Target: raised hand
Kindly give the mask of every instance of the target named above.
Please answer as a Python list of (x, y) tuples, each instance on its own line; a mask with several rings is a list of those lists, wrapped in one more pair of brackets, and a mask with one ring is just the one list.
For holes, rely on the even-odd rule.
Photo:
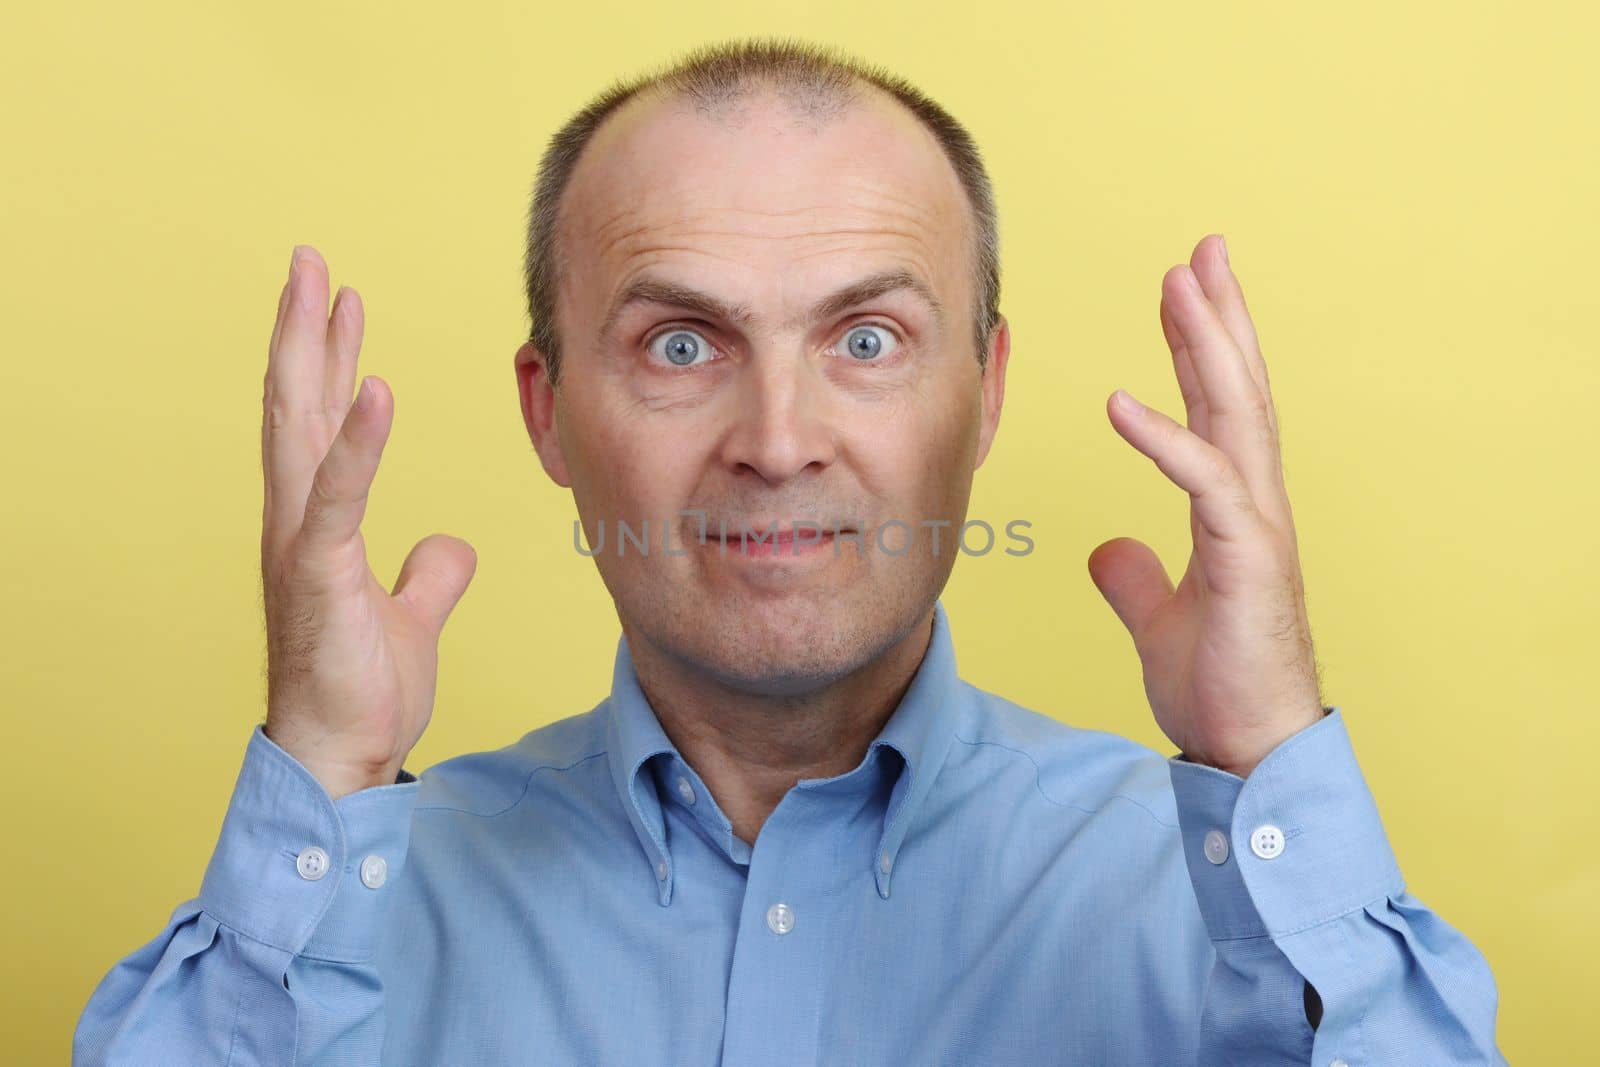
[(476, 553), (464, 540), (437, 533), (421, 540), (405, 559), (391, 595), (369, 567), (359, 525), (393, 419), (393, 397), (383, 380), (369, 376), (351, 405), (363, 328), (362, 306), (354, 289), (342, 288), (328, 313), (328, 270), (321, 256), (309, 246), (297, 246), (280, 300), (264, 380), (262, 442), (264, 489), (262, 568), (268, 666), (267, 736), (310, 770), (334, 798), (371, 786), (391, 784), (430, 720), (436, 687), (438, 634), (475, 573)]
[(1113, 428), (1190, 496), (1191, 558), (1175, 590), (1153, 549), (1129, 537), (1098, 545), (1087, 561), (1092, 579), (1132, 636), (1143, 666), (1145, 690), (1159, 726), (1187, 758), (1245, 777), (1279, 743), (1324, 716), (1295, 534), (1282, 469), (1277, 423), (1265, 365), (1242, 293), (1219, 236), (1201, 239), (1188, 264), (1169, 270), (1163, 279), (1160, 318), (1188, 415), (1188, 428), (1154, 409), (1121, 404), (1122, 389), (1107, 401)]

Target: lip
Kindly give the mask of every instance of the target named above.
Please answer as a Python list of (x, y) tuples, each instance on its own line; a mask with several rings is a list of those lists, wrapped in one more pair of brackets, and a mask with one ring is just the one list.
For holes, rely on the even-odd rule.
[[(826, 551), (833, 554), (836, 532), (831, 528), (814, 529), (810, 527), (779, 529), (758, 541), (754, 535), (772, 526), (750, 525), (748, 534), (742, 540), (737, 532), (731, 530), (725, 538), (713, 536), (706, 541), (706, 547), (720, 557), (764, 560), (778, 562), (816, 557)], [(839, 527), (839, 534), (854, 533), (850, 527)]]

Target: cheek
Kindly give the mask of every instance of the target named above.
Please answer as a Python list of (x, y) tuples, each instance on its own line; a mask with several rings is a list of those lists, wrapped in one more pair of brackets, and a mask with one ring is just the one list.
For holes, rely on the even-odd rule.
[(595, 411), (583, 417), (589, 419), (567, 450), (575, 500), (585, 520), (650, 520), (652, 528), (659, 520), (674, 518), (694, 485), (699, 459), (691, 453), (694, 435), (684, 439), (658, 420), (631, 418), (614, 411)]
[(893, 516), (913, 523), (923, 517), (948, 514), (951, 505), (966, 500), (976, 457), (980, 407), (977, 398), (920, 395), (886, 417), (884, 413), (858, 422), (851, 449), (856, 459), (855, 465), (869, 492), (895, 510), (920, 513)]

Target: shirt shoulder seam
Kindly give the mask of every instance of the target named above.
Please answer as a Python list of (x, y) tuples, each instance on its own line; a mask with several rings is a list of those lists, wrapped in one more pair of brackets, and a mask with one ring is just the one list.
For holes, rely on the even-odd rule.
[[(954, 739), (969, 746), (990, 746), (1025, 758), (1033, 765), (1035, 786), (1041, 797), (1053, 805), (1092, 814), (1098, 813), (1104, 806), (1091, 808), (1053, 798), (1043, 789), (1039, 765), (1031, 753), (999, 742), (964, 738), (958, 732)], [(1178, 824), (1165, 821), (1142, 802), (1124, 793), (1111, 793), (1106, 800), (1120, 799), (1144, 811), (1156, 824), (1175, 830), (1181, 829)]]
[(418, 805), (415, 811), (448, 811), (477, 816), (481, 818), (493, 818), (508, 813), (519, 805), (527, 797), (534, 776), (545, 769), (564, 772), (596, 758), (606, 755), (608, 750), (602, 749), (561, 765), (550, 763), (542, 763), (530, 768), (525, 778), (521, 792), (514, 800), (498, 811), (484, 812), (447, 804), (436, 804)]

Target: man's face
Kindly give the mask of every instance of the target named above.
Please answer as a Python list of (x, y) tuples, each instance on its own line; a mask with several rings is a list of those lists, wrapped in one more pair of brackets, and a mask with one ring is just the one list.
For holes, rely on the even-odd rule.
[[(595, 559), (625, 625), (680, 662), (744, 692), (797, 693), (844, 676), (884, 651), (924, 618), (951, 572), (974, 471), (985, 455), (999, 414), (1008, 341), (1004, 325), (990, 344), (988, 373), (981, 373), (973, 338), (972, 232), (965, 192), (934, 138), (887, 97), (872, 91), (854, 107), (819, 124), (799, 117), (775, 97), (754, 97), (714, 119), (677, 100), (634, 101), (606, 122), (580, 160), (567, 191), (559, 240), (565, 253), (557, 320), (564, 347), (559, 390), (552, 392), (529, 345), (517, 354), (525, 417), (545, 467), (558, 484), (571, 485), (590, 550), (605, 542)], [(823, 302), (860, 282), (891, 273), (910, 283), (844, 306)], [(790, 536), (797, 519), (821, 525), (821, 540), (802, 527), (801, 544), (740, 542), (740, 529)], [(648, 553), (619, 537), (619, 519), (638, 536), (648, 521)], [(684, 292), (703, 294), (736, 314), (696, 305)], [(859, 540), (831, 536), (835, 526), (854, 529)]]

